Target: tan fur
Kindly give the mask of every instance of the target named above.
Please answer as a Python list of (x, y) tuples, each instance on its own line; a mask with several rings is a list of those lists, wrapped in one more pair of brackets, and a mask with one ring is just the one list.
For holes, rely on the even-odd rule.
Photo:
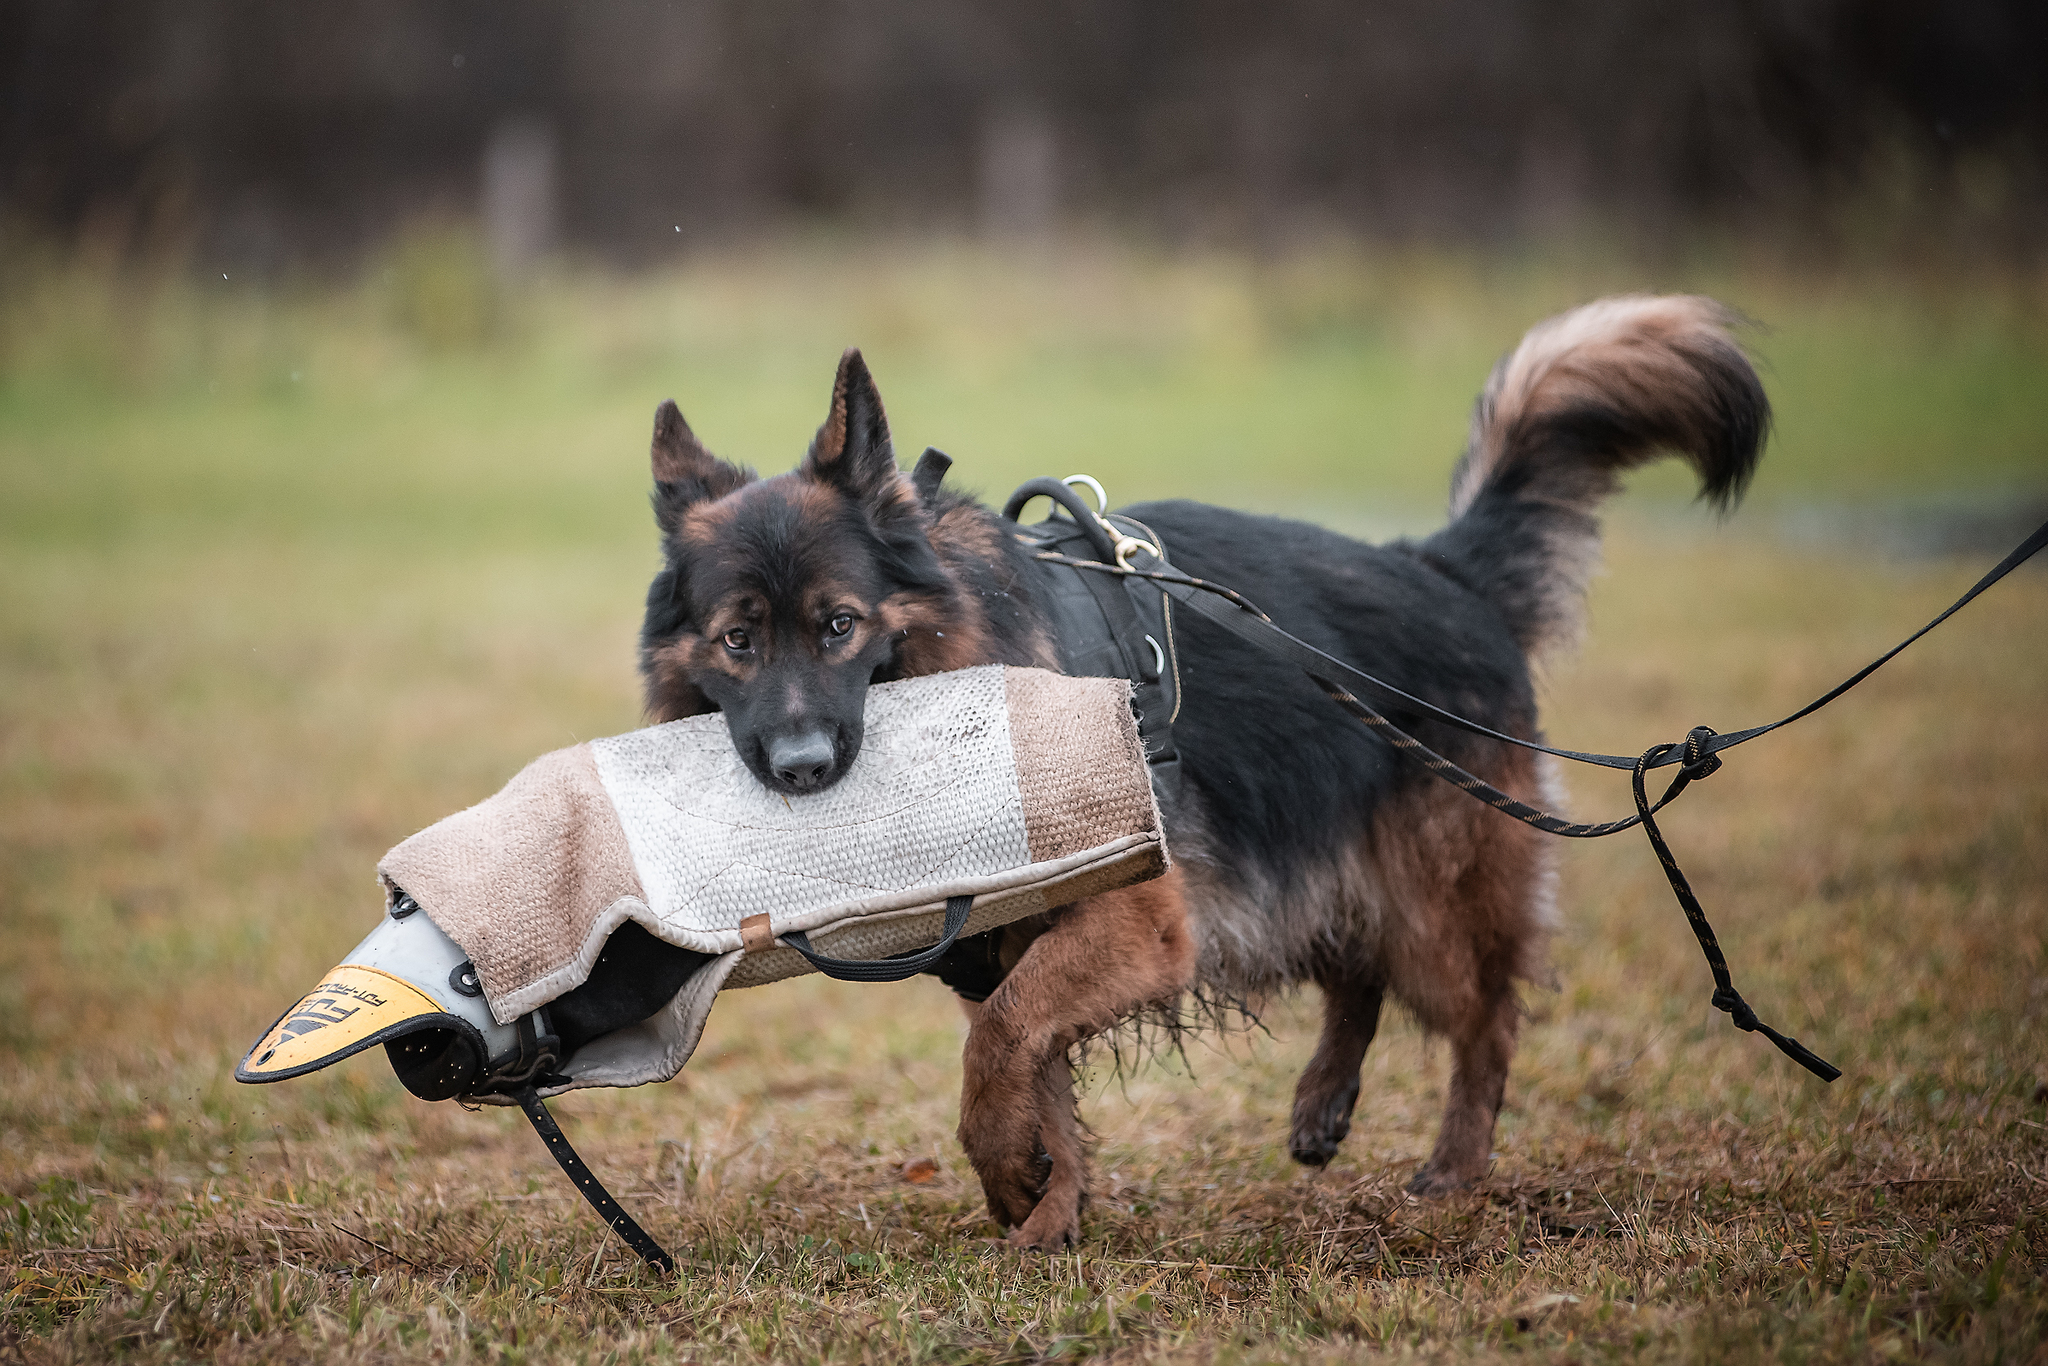
[[(934, 519), (929, 535), (942, 563), (957, 573), (966, 566), (974, 564), (1003, 565), (1001, 538), (1006, 533), (991, 526), (976, 508), (958, 506)], [(1027, 643), (1030, 664), (1057, 671), (1059, 667), (1057, 646), (1049, 633), (1041, 626), (1032, 632)]]
[[(1694, 433), (1688, 448), (1699, 445), (1716, 424), (1716, 415), (1702, 404), (1707, 394), (1696, 380), (1693, 356), (1737, 348), (1726, 330), (1740, 321), (1729, 309), (1704, 296), (1623, 295), (1596, 301), (1534, 326), (1514, 351), (1495, 368), (1475, 408), (1467, 455), (1453, 479), (1451, 516), (1461, 515), (1501, 463), (1515, 456), (1533, 426), (1578, 404), (1619, 402), (1662, 415), (1675, 434)], [(1588, 509), (1612, 488), (1612, 482), (1573, 499), (1574, 505)], [(1627, 453), (1636, 461), (1654, 453), (1646, 449)]]
[(964, 1056), (960, 1138), (980, 1179), (992, 1213), (1008, 1227), (1015, 1245), (1050, 1250), (1077, 1241), (1087, 1170), (1074, 1105), (1069, 1052), (1079, 1041), (1104, 1032), (1143, 1006), (1171, 1001), (1193, 983), (1196, 958), (1178, 871), (1153, 881), (1085, 900), (1052, 915), (998, 988), (975, 1014)]
[(740, 488), (752, 478), (749, 471), (721, 462), (704, 447), (689, 427), (674, 402), (670, 399), (658, 407), (651, 444), (651, 472), (657, 484), (702, 480), (709, 497), (719, 498)]
[(702, 713), (708, 707), (692, 679), (711, 669), (726, 669), (727, 663), (723, 651), (717, 649), (714, 641), (687, 635), (651, 654), (647, 662), (651, 682), (649, 718), (656, 725)]
[[(1458, 1188), (1485, 1175), (1494, 1124), (1514, 1047), (1518, 1017), (1515, 983), (1541, 976), (1544, 928), (1540, 896), (1549, 852), (1539, 831), (1502, 817), (1446, 784), (1432, 783), (1380, 815), (1371, 837), (1389, 882), (1401, 888), (1402, 915), (1393, 918), (1384, 942), (1388, 986), (1426, 1027), (1449, 1038), (1453, 1071), (1435, 1151), (1410, 1189), (1427, 1194)], [(1524, 750), (1506, 750), (1490, 775), (1496, 786), (1523, 800), (1537, 797), (1535, 767)]]
[[(1452, 1190), (1484, 1175), (1491, 1134), (1517, 1032), (1516, 983), (1545, 980), (1544, 949), (1553, 898), (1550, 850), (1539, 833), (1492, 811), (1449, 785), (1435, 782), (1411, 788), (1379, 810), (1366, 837), (1299, 875), (1287, 894), (1271, 889), (1229, 890), (1243, 883), (1214, 874), (1214, 858), (1195, 841), (1177, 845), (1176, 858), (1186, 880), (1190, 925), (1200, 949), (1199, 980), (1243, 997), (1269, 993), (1306, 979), (1318, 983), (1325, 1002), (1319, 1046), (1297, 1086), (1290, 1146), (1300, 1161), (1326, 1162), (1349, 1129), (1362, 1059), (1375, 1034), (1384, 997), (1391, 994), (1428, 1029), (1451, 1042), (1453, 1075), (1436, 1150), (1413, 1186), (1421, 1194)], [(1524, 801), (1546, 800), (1546, 770), (1525, 752), (1501, 747), (1474, 766), (1488, 781)]]
[[(736, 500), (724, 498), (696, 504), (683, 517), (677, 532), (679, 538), (695, 546), (706, 547), (714, 545), (724, 530), (735, 518), (738, 505)], [(750, 487), (749, 491), (764, 486), (757, 484)]]
[(811, 462), (821, 468), (842, 457), (846, 445), (848, 393), (850, 371), (859, 354), (856, 350), (850, 349), (843, 353), (836, 375), (827, 419), (815, 436), (811, 451)]
[(884, 620), (902, 624), (893, 627), (903, 633), (898, 659), (905, 676), (916, 676), (968, 667), (986, 662), (992, 647), (980, 620), (958, 613), (946, 613), (935, 626), (931, 620), (933, 612), (915, 610), (920, 604), (893, 599), (883, 603)]

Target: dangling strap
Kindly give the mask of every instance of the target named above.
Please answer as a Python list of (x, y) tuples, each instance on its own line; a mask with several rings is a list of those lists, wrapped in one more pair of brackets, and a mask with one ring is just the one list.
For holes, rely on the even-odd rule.
[(785, 932), (780, 937), (783, 943), (797, 951), (822, 973), (840, 980), (870, 983), (901, 981), (923, 972), (937, 962), (951, 948), (965, 926), (974, 901), (973, 896), (958, 896), (948, 899), (943, 937), (929, 948), (907, 955), (877, 960), (850, 960), (825, 956), (813, 950), (806, 934), (800, 931)]
[[(581, 1159), (530, 1083), (512, 1093), (556, 1161), (604, 1222), (650, 1266), (665, 1276), (674, 1275), (674, 1262), (667, 1252), (627, 1213)], [(803, 932), (789, 932), (781, 938), (826, 974), (845, 980), (869, 982), (901, 981), (919, 973), (938, 961), (957, 940), (968, 919), (974, 897), (958, 896), (948, 899), (943, 938), (929, 948), (906, 956), (877, 960), (844, 960), (816, 954)]]
[(1661, 745), (1650, 748), (1638, 761), (1632, 775), (1633, 794), (1641, 824), (1697, 940), (1716, 983), (1711, 1004), (1729, 1015), (1740, 1030), (1762, 1033), (1787, 1056), (1824, 1081), (1830, 1083), (1841, 1076), (1840, 1069), (1805, 1047), (1802, 1043), (1762, 1022), (1734, 986), (1728, 965), (1702, 907), (1661, 834), (1645, 791), (1644, 776), (1649, 767), (1674, 749), (1681, 750), (1684, 762), (1675, 781), (1658, 806), (1673, 799), (1691, 782), (1712, 775), (1723, 763), (1707, 746), (1716, 734), (1710, 727), (1695, 727), (1682, 747)]
[(673, 1276), (675, 1268), (672, 1258), (620, 1205), (577, 1154), (533, 1086), (528, 1085), (512, 1093), (557, 1162), (609, 1228), (623, 1239), (646, 1263), (664, 1276)]

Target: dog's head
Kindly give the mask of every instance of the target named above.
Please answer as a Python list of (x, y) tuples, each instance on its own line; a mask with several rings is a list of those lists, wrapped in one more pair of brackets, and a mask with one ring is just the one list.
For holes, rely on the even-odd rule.
[(736, 750), (763, 785), (790, 794), (822, 790), (842, 777), (859, 752), (867, 686), (903, 674), (906, 646), (947, 629), (954, 588), (931, 544), (929, 515), (910, 480), (898, 471), (881, 400), (857, 350), (841, 358), (828, 415), (797, 470), (765, 480), (709, 454), (671, 400), (657, 410), (652, 449), (654, 505), (667, 563), (651, 583), (640, 645), (650, 717), (661, 722), (717, 709), (725, 715)]

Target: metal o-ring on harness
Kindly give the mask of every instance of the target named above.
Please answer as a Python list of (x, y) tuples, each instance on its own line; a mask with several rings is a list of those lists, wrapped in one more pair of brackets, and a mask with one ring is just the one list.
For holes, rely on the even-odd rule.
[[(1063, 477), (1061, 483), (1069, 487), (1087, 487), (1096, 497), (1096, 507), (1093, 514), (1096, 521), (1112, 540), (1114, 561), (1120, 567), (1130, 569), (1129, 556), (1139, 550), (1144, 550), (1155, 559), (1164, 559), (1158, 546), (1152, 542), (1131, 535), (1108, 520), (1106, 491), (1100, 482), (1090, 475), (1075, 474)], [(1165, 666), (1162, 652), (1157, 673), (1163, 673)], [(1152, 643), (1155, 653), (1161, 649), (1155, 639)]]

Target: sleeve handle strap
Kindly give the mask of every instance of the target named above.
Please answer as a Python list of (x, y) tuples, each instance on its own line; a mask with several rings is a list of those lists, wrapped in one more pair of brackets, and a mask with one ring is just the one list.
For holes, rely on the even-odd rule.
[(974, 900), (973, 896), (962, 895), (947, 900), (943, 937), (927, 949), (878, 960), (856, 960), (835, 958), (815, 952), (805, 932), (789, 931), (780, 936), (784, 944), (794, 949), (825, 975), (844, 981), (875, 983), (902, 981), (923, 972), (939, 961), (953, 945), (966, 925)]

